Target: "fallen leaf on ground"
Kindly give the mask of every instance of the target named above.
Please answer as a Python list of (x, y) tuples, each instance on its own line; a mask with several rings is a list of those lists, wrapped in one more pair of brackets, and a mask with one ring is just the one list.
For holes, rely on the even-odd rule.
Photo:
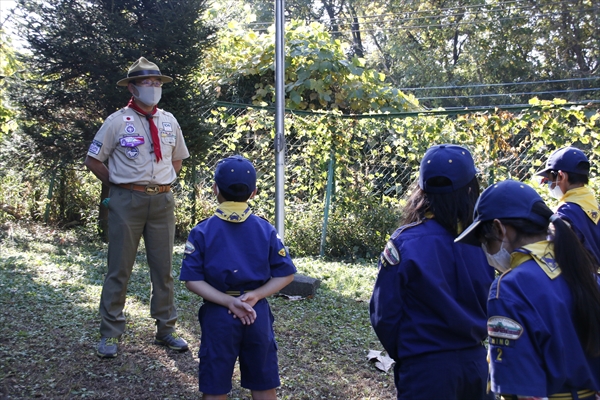
[(370, 349), (367, 358), (371, 362), (375, 361), (375, 367), (387, 373), (391, 367), (395, 364), (395, 361), (391, 358), (383, 351), (374, 350)]

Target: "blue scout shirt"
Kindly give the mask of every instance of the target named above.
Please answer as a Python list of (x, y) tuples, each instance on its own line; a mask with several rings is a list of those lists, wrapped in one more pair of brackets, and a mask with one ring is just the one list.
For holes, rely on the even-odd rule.
[(554, 259), (553, 246), (550, 242), (544, 241), (522, 247), (512, 254), (511, 269), (495, 280), (490, 291), (488, 305), (488, 315), (489, 351), (492, 392), (510, 395), (545, 397), (559, 393), (569, 393), (573, 390), (600, 390), (600, 357), (593, 359), (585, 355), (572, 320), (573, 301), (571, 293)]
[(396, 360), (435, 352), (467, 349), (479, 344), (487, 337), (486, 326), (486, 302), (489, 289), (494, 277), (494, 270), (489, 265), (480, 247), (454, 242), (454, 237), (433, 219), (426, 219), (421, 222), (404, 226), (395, 231), (382, 253), (379, 263), (379, 272), (370, 303), (371, 324), (389, 356)]
[(578, 237), (585, 247), (595, 256), (596, 260), (600, 263), (600, 212), (598, 204), (592, 191), (587, 187), (582, 187), (569, 190), (562, 198), (556, 212), (563, 220), (568, 221)]
[(296, 269), (274, 227), (267, 221), (253, 214), (247, 203), (231, 202), (223, 202), (213, 216), (202, 221), (191, 230), (187, 241), (179, 279), (183, 281), (205, 281), (219, 291), (248, 291), (256, 289), (264, 284), (272, 277), (282, 277), (294, 274)]

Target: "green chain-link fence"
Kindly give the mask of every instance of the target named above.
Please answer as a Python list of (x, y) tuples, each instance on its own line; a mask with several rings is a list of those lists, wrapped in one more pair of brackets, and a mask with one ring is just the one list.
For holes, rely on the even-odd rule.
[[(493, 110), (478, 113), (437, 111), (419, 114), (414, 113), (362, 115), (352, 117), (330, 113), (287, 112), (285, 119), (286, 152), (285, 159), (285, 241), (294, 256), (315, 255), (349, 258), (369, 258), (377, 255), (390, 234), (397, 226), (403, 197), (416, 177), (422, 155), (432, 144), (455, 143), (469, 148), (480, 171), (482, 186), (508, 177), (527, 181), (543, 164), (553, 149), (572, 144), (582, 148), (590, 159), (592, 166), (590, 186), (597, 192), (597, 168), (600, 151), (600, 117), (597, 104), (587, 106), (562, 104), (558, 102), (539, 103), (524, 110)], [(274, 112), (268, 109), (240, 107), (230, 104), (218, 104), (201, 116), (210, 128), (209, 147), (201, 154), (194, 154), (186, 161), (176, 191), (178, 237), (185, 238), (193, 224), (213, 213), (216, 201), (211, 191), (214, 167), (219, 159), (234, 154), (242, 154), (253, 161), (257, 169), (259, 194), (250, 202), (255, 212), (274, 222), (275, 197)], [(50, 220), (70, 224), (97, 220), (100, 184), (88, 171), (77, 168), (56, 175), (16, 168), (0, 176), (5, 190), (0, 197), (1, 222), (16, 219)], [(59, 181), (55, 186), (55, 199), (48, 195), (53, 175)], [(541, 195), (546, 197), (546, 190), (539, 187)]]
[[(600, 129), (597, 110), (580, 106), (547, 103), (515, 112), (496, 110), (474, 114), (446, 113), (346, 116), (321, 113), (287, 113), (285, 121), (286, 149), (285, 189), (286, 243), (299, 255), (317, 254), (349, 257), (371, 257), (385, 242), (387, 236), (396, 226), (401, 198), (415, 179), (422, 154), (432, 145), (442, 143), (462, 144), (471, 150), (480, 172), (483, 186), (508, 177), (527, 181), (539, 169), (553, 149), (573, 143), (587, 152), (594, 166), (597, 157), (595, 151)], [(275, 192), (274, 117), (272, 110), (222, 105), (212, 109), (204, 117), (213, 126), (210, 148), (198, 169), (196, 200), (209, 199), (214, 167), (219, 159), (234, 154), (242, 154), (253, 161), (257, 170), (259, 192), (252, 205), (256, 212), (273, 221)], [(200, 206), (196, 216), (199, 220), (212, 212), (212, 207)], [(590, 176), (596, 178), (595, 166)]]

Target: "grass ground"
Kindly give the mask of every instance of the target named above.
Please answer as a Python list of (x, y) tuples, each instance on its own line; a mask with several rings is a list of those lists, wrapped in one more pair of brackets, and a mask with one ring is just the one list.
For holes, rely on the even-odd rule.
[[(89, 232), (54, 230), (40, 226), (5, 225), (0, 232), (0, 399), (48, 398), (53, 399), (195, 399), (200, 397), (197, 387), (197, 368), (200, 331), (196, 316), (201, 301), (176, 280), (176, 304), (179, 312), (178, 333), (191, 344), (191, 352), (178, 353), (153, 345), (154, 325), (149, 315), (150, 286), (144, 249), (140, 249), (129, 286), (126, 306), (127, 328), (121, 340), (119, 357), (109, 360), (99, 359), (94, 353), (99, 337), (98, 303), (106, 267), (106, 247)], [(299, 273), (322, 279), (316, 298), (294, 301), (278, 298), (269, 299), (276, 319), (275, 329), (279, 347), (279, 365), (282, 384), (278, 391), (279, 399), (394, 399), (395, 393), (392, 373), (379, 371), (366, 359), (369, 349), (382, 349), (369, 324), (368, 301), (376, 273), (376, 264), (349, 264), (310, 259), (296, 259)], [(237, 371), (229, 397), (233, 399), (250, 399), (250, 392), (240, 387)], [(178, 276), (184, 243), (177, 243), (174, 256), (174, 277)]]

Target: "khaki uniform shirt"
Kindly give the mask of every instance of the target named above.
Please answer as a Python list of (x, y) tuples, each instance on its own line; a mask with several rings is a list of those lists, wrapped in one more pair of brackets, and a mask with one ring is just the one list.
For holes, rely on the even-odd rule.
[(102, 162), (109, 161), (109, 181), (115, 184), (130, 183), (143, 185), (152, 184), (167, 185), (172, 183), (176, 178), (176, 173), (172, 165), (172, 161), (178, 161), (190, 157), (178, 122), (171, 113), (158, 108), (153, 118), (159, 132), (162, 160), (157, 163), (152, 144), (149, 123), (145, 117), (139, 114), (132, 109), (126, 107), (109, 116), (96, 134), (87, 154), (92, 157)]

